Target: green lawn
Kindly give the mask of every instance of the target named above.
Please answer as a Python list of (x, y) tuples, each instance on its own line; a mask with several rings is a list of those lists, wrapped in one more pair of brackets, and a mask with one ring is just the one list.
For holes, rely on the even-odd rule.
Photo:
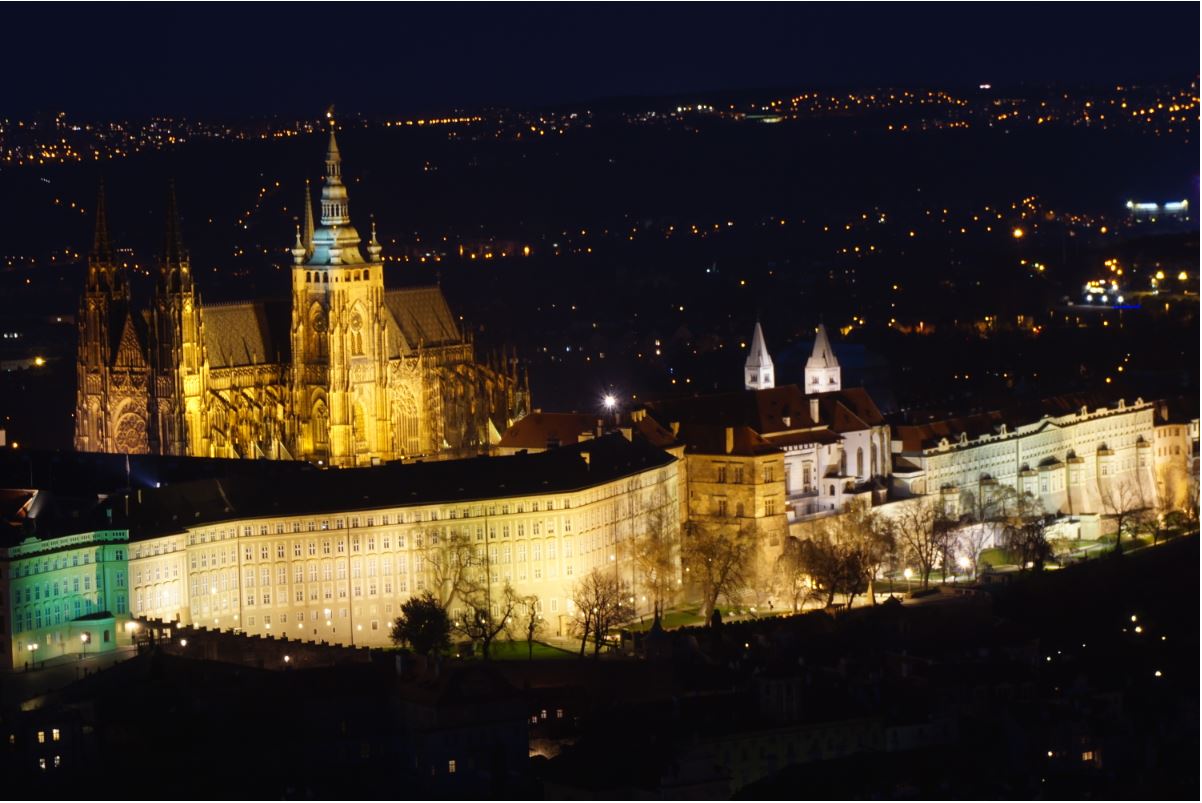
[(978, 560), (978, 565), (982, 567), (986, 564), (992, 567), (996, 567), (1010, 565), (1017, 565), (1018, 561), (1017, 556), (1006, 550), (999, 548), (990, 548), (982, 551)]
[[(529, 656), (528, 642), (524, 640), (517, 640), (511, 641), (499, 640), (492, 643), (490, 650), (490, 656), (492, 660), (527, 660)], [(564, 659), (576, 657), (575, 653), (564, 650), (535, 640), (533, 647), (533, 658), (538, 660), (555, 659)], [(478, 653), (475, 657), (479, 657)]]
[[(697, 609), (668, 610), (661, 619), (662, 626), (666, 629), (671, 629), (688, 626), (705, 625), (705, 619), (700, 616)], [(653, 617), (644, 617), (642, 621), (631, 624), (628, 629), (634, 632), (644, 632), (650, 629), (654, 621)]]

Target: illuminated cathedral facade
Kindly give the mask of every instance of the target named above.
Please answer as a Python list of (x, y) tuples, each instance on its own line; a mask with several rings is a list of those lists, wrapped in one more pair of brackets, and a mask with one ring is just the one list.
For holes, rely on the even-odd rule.
[(78, 378), (75, 447), (82, 451), (246, 458), (299, 459), (340, 466), (364, 465), (406, 457), (480, 453), (529, 408), (528, 384), (512, 354), (479, 365), (471, 338), (459, 329), (439, 286), (387, 289), (374, 223), (366, 246), (351, 221), (337, 138), (331, 128), (318, 225), (314, 225), (311, 196), (306, 189), (305, 215), (293, 245), (290, 302), (252, 301), (203, 305), (182, 242), (173, 190), (169, 197), (166, 238), (151, 306), (141, 309), (132, 302), (129, 278), (110, 245), (102, 190), (79, 317)]

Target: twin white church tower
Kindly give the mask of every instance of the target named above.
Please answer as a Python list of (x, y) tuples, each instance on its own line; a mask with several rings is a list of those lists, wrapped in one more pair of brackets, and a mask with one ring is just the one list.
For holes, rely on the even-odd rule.
[[(813, 349), (804, 369), (804, 384), (803, 391), (807, 394), (841, 391), (841, 369), (835, 357), (824, 324), (819, 324)], [(761, 390), (775, 387), (774, 365), (765, 343), (761, 325), (757, 320), (749, 353), (745, 362), (745, 390)]]

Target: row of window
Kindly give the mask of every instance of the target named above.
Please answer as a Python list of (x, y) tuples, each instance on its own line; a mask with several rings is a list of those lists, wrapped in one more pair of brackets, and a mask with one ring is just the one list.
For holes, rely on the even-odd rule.
[[(14, 609), (12, 619), (14, 634), (46, 627), (65, 624), (81, 617), (102, 610), (99, 601), (86, 597), (78, 597), (69, 602), (41, 605), (18, 609)], [(126, 613), (126, 596), (118, 593), (115, 597), (115, 613), (121, 615)]]
[[(21, 561), (20, 565), (15, 565), (10, 568), (10, 578), (22, 577), (82, 565), (88, 565), (93, 561), (91, 552), (80, 553), (76, 552), (70, 556), (69, 562), (66, 555), (53, 558), (43, 558), (40, 562), (36, 560), (28, 561)], [(98, 564), (103, 560), (102, 549), (95, 549), (95, 560)], [(123, 560), (124, 551), (118, 550), (114, 556), (115, 560)]]
[[(292, 521), (290, 527), (279, 521), (273, 527), (266, 524), (254, 525), (243, 525), (241, 534), (245, 536), (268, 535), (273, 529), (275, 534), (283, 534), (290, 529), (292, 533), (352, 529), (377, 526), (377, 516), (370, 516), (301, 521)], [(482, 513), (487, 516), (510, 515), (511, 511), (519, 514), (529, 512), (552, 511), (556, 508), (555, 500), (547, 500), (543, 509), (540, 502), (531, 503), (527, 512), (527, 503), (501, 504), (499, 515), (497, 505), (457, 509), (450, 509), (448, 518), (453, 519), (481, 517)], [(381, 514), (378, 518), (378, 524), (382, 526), (420, 523), (440, 520), (440, 510), (435, 509), (426, 511), (415, 511), (411, 513)], [(232, 529), (189, 534), (189, 545), (235, 537), (236, 531)], [(571, 500), (566, 498), (561, 501), (560, 509), (571, 509)], [(140, 549), (134, 557), (141, 557)]]
[[(715, 515), (719, 517), (726, 517), (729, 515), (728, 508), (728, 501), (724, 498), (718, 498), (714, 500), (715, 502)], [(777, 514), (777, 503), (774, 498), (764, 499), (764, 516), (773, 516)], [(737, 502), (735, 508), (735, 517), (741, 518), (745, 516), (745, 508), (743, 502)]]
[[(92, 575), (88, 574), (60, 581), (48, 582), (40, 585), (36, 584), (13, 589), (13, 605), (28, 603), (72, 593), (77, 594), (81, 592), (81, 586), (84, 593), (90, 592), (92, 588)], [(124, 586), (124, 572), (118, 572), (118, 587)], [(96, 575), (96, 582), (97, 589), (101, 587), (101, 575)]]
[[(716, 482), (723, 483), (742, 484), (744, 480), (744, 466), (736, 464), (715, 463), (715, 470)], [(762, 476), (764, 484), (774, 482), (774, 466), (765, 464), (762, 468)]]

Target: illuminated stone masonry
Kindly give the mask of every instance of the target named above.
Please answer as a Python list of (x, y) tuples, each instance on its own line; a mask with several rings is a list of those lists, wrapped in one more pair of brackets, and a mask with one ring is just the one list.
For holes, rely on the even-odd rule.
[[(45, 538), (31, 537), (0, 551), (3, 564), (3, 595), (11, 604), (0, 641), (0, 650), (8, 657), (8, 667), (17, 670), (61, 658), (107, 652), (131, 644), (129, 631), (128, 530), (112, 529)], [(29, 491), (31, 507), (38, 494)]]
[(529, 411), (529, 390), (512, 354), (488, 366), (475, 362), (473, 341), (461, 331), (439, 287), (384, 288), (384, 266), (374, 227), (365, 247), (351, 221), (339, 147), (331, 126), (318, 224), (314, 225), (310, 193), (306, 190), (304, 227), (299, 227), (293, 249), (289, 304), (255, 301), (205, 305), (201, 300), (182, 241), (173, 190), (168, 202), (167, 233), (152, 307), (140, 310), (132, 303), (126, 267), (116, 261), (109, 242), (103, 188), (98, 203), (95, 235), (80, 312), (75, 445), (79, 451), (245, 458), (301, 459), (341, 466), (355, 466), (420, 455), (472, 454), (495, 442), (508, 425)]
[[(391, 625), (404, 601), (427, 590), (444, 595), (438, 567), (452, 538), (468, 543), (497, 599), (508, 582), (520, 595), (537, 595), (549, 635), (568, 634), (572, 590), (578, 579), (596, 567), (613, 573), (633, 597), (645, 584), (633, 552), (636, 536), (660, 525), (674, 544), (679, 536), (677, 460), (652, 445), (615, 434), (543, 453), (311, 473), (284, 490), (266, 482), (213, 480), (185, 483), (146, 492), (130, 503), (134, 533), (129, 564), (133, 615), (218, 629), (361, 646), (388, 646)], [(649, 614), (650, 603), (636, 598), (635, 611)], [(451, 615), (462, 615), (461, 602), (450, 599)], [(678, 557), (675, 584), (680, 586)]]

